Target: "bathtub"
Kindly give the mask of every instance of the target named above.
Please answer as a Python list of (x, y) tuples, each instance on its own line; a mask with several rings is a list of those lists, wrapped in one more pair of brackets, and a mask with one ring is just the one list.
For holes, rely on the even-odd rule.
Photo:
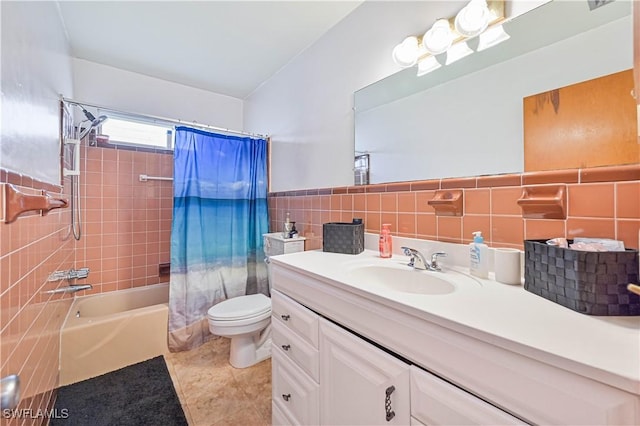
[(61, 331), (60, 354), (60, 386), (66, 385), (97, 376), (168, 352), (167, 338), (169, 283), (148, 286), (76, 298), (72, 304)]

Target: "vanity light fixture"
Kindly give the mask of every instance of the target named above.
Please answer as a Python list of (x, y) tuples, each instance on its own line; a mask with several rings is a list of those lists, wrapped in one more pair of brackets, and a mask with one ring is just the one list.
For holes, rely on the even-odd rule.
[(494, 46), (510, 38), (501, 25), (505, 19), (505, 0), (470, 0), (455, 17), (438, 19), (422, 36), (411, 36), (407, 37), (393, 49), (393, 59), (395, 63), (404, 68), (408, 68), (418, 64), (418, 76), (424, 75), (442, 66), (434, 56), (447, 52), (446, 66), (463, 58), (474, 52), (469, 47), (466, 42), (470, 38), (479, 37), (477, 52)]

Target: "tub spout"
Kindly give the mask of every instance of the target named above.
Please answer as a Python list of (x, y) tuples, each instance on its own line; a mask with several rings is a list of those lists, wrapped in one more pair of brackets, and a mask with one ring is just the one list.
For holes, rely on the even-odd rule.
[(44, 293), (48, 294), (69, 293), (74, 293), (78, 291), (92, 289), (92, 285), (90, 284), (86, 284), (82, 285), (71, 285), (63, 287), (62, 287), (52, 290), (45, 291)]

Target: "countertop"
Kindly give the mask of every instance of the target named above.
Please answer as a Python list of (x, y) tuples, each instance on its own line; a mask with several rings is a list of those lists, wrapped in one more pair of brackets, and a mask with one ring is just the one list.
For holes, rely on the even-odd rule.
[[(316, 250), (271, 257), (271, 261), (277, 265), (313, 276), (324, 278), (324, 282), (409, 314), (528, 357), (559, 367), (640, 396), (640, 317), (611, 317), (591, 316), (578, 313), (526, 291), (521, 285), (505, 285), (489, 279), (476, 279), (476, 285), (467, 285), (452, 293), (440, 295), (425, 295), (390, 291), (353, 282), (349, 276), (349, 268), (358, 265), (389, 263), (393, 267), (407, 266), (408, 257), (394, 254), (391, 259), (380, 259), (376, 251), (366, 250), (358, 255), (328, 253)], [(453, 276), (465, 272), (465, 268), (451, 266), (440, 272), (420, 272)]]

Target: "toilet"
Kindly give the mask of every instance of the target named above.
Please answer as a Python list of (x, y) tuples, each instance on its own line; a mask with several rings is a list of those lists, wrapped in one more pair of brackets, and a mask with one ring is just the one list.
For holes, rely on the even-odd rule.
[(236, 368), (244, 368), (249, 367), (271, 356), (271, 299), (262, 294), (252, 294), (228, 299), (217, 304), (210, 308), (207, 313), (210, 332), (215, 335), (231, 338), (230, 351), (230, 364)]

